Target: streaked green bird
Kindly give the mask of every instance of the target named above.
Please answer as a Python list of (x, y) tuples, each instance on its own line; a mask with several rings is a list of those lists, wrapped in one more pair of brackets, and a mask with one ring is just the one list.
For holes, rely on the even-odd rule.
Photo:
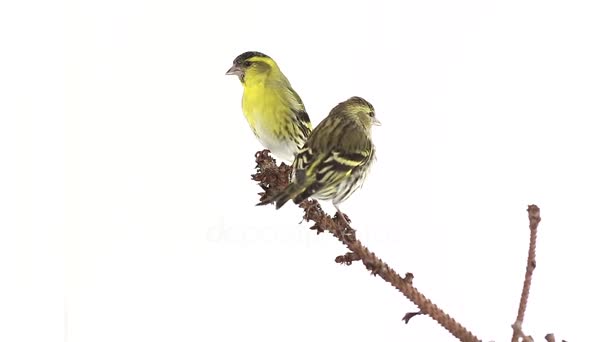
[(276, 157), (291, 163), (311, 132), (312, 126), (304, 105), (300, 97), (292, 87), (289, 81), (272, 58), (262, 53), (254, 51), (248, 51), (236, 57), (231, 68), (227, 71), (226, 75), (237, 75), (243, 87), (242, 111), (252, 131), (265, 148), (269, 149)]
[(344, 218), (339, 208), (339, 204), (349, 198), (363, 183), (375, 158), (375, 148), (372, 142), (371, 135), (372, 126), (380, 124), (375, 115), (374, 107), (367, 101), (360, 97), (352, 97), (333, 108), (329, 114), (312, 132), (309, 138), (297, 155), (293, 164), (294, 169), (291, 183), (281, 192), (258, 204), (265, 204), (275, 201), (277, 209), (281, 208), (287, 201), (292, 200), (297, 204), (310, 197), (322, 200), (331, 200), (339, 215)]

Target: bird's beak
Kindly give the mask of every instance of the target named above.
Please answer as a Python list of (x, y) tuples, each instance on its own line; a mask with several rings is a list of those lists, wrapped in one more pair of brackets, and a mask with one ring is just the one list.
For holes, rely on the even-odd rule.
[(382, 125), (380, 121), (377, 118), (373, 117), (372, 124), (377, 126), (381, 126)]
[(234, 75), (241, 76), (243, 73), (243, 71), (240, 66), (234, 65), (226, 72), (226, 75)]

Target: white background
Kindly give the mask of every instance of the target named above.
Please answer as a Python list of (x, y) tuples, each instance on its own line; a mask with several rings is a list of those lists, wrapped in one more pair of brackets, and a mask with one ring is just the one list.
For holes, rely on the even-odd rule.
[(332, 261), (346, 249), (328, 235), (317, 236), (300, 222), (301, 212), (291, 203), (280, 210), (256, 207), (258, 187), (251, 181), (255, 151), (260, 149), (240, 111), (241, 86), (235, 77), (223, 75), (240, 52), (257, 49), (275, 58), (305, 102), (314, 125), (336, 104), (354, 94), (373, 102), (383, 126), (373, 128), (379, 158), (364, 188), (343, 205), (364, 243), (401, 273), (414, 272), (416, 287), (484, 340), (509, 341), (523, 279), (528, 238), (526, 205), (534, 203), (542, 209), (536, 270), (524, 328), (538, 340), (550, 332), (570, 341), (587, 341), (605, 337), (606, 279), (608, 208), (607, 122), (608, 106), (608, 13), (600, 2), (528, 1), (459, 1), (391, 2), (327, 1), (323, 3), (110, 0), (106, 1), (7, 2), (0, 5), (0, 34), (2, 39), (0, 137), (0, 340), (7, 341), (347, 341), (453, 341), (453, 337), (424, 315), (404, 325), (400, 317), (416, 308), (383, 280), (370, 276), (360, 263), (346, 268)]

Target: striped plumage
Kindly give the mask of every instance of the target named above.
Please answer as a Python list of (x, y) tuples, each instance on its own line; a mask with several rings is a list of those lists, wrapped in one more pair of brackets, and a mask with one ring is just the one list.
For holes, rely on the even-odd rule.
[(297, 204), (310, 197), (322, 200), (330, 200), (338, 210), (338, 205), (350, 197), (362, 184), (366, 177), (375, 158), (375, 149), (371, 139), (371, 125), (380, 123), (376, 120), (373, 106), (365, 100), (359, 97), (352, 97), (333, 108), (329, 114), (312, 132), (309, 138), (296, 157), (293, 166), (293, 176), (292, 183), (283, 191), (259, 204), (264, 204), (276, 201), (277, 209), (284, 205), (287, 201), (292, 200)]
[(269, 149), (274, 155), (288, 162), (292, 162), (299, 149), (304, 143), (312, 130), (312, 126), (302, 100), (293, 88), (288, 80), (271, 57), (259, 52), (249, 51), (240, 55), (234, 60), (233, 65), (228, 71), (228, 75), (237, 75), (243, 86), (242, 109), (250, 127), (255, 135), (265, 148)]

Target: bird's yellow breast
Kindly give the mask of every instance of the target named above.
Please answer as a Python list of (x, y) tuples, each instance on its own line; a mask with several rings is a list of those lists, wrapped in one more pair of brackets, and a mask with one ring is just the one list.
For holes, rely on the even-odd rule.
[[(278, 92), (272, 89), (267, 88), (262, 84), (245, 87), (242, 100), (242, 107), (244, 115), (251, 128), (258, 137), (262, 134), (279, 130), (282, 122), (285, 118), (280, 117), (288, 114), (289, 108)], [(264, 130), (269, 132), (260, 132), (260, 130)]]

